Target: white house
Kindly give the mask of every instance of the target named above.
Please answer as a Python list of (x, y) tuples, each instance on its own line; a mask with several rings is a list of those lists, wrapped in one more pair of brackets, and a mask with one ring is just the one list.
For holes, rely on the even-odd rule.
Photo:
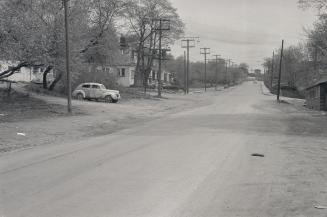
[[(8, 80), (18, 82), (27, 82), (42, 83), (43, 79), (43, 71), (46, 69), (42, 67), (22, 67), (21, 69), (8, 78)], [(0, 61), (0, 72), (7, 70), (11, 67), (17, 66), (19, 62), (15, 61)], [(47, 80), (50, 81), (54, 79), (54, 75), (52, 70), (47, 76)]]
[(118, 65), (120, 66), (116, 66), (117, 74), (117, 80), (118, 84), (122, 86), (127, 87), (134, 85), (134, 78), (135, 70), (135, 66), (131, 65)]
[[(113, 73), (117, 78), (117, 83), (122, 86), (127, 87), (133, 86), (134, 84), (134, 77), (136, 69), (136, 65), (137, 59), (135, 54), (136, 54), (132, 47), (128, 45), (127, 40), (123, 35), (120, 39), (120, 50), (121, 52), (118, 59), (115, 63), (110, 66), (110, 72), (108, 73)], [(162, 71), (162, 75), (161, 77), (162, 83), (166, 84), (170, 84), (172, 81), (172, 74), (168, 72), (164, 71)], [(157, 80), (158, 78), (157, 73), (154, 69), (150, 74), (148, 80), (148, 84), (151, 85), (157, 85)], [(153, 68), (158, 68), (155, 64)]]

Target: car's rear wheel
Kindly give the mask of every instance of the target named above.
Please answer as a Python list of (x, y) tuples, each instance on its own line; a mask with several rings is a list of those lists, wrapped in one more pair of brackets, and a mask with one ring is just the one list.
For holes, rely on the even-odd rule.
[(77, 99), (81, 101), (85, 99), (84, 98), (83, 94), (79, 93), (78, 93), (76, 97), (77, 97)]
[(105, 102), (110, 103), (114, 102), (113, 101), (112, 97), (109, 95), (107, 96), (105, 96)]

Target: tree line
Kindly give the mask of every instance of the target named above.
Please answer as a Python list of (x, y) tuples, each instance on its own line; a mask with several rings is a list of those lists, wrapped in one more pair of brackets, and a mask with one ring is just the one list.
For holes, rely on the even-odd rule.
[[(149, 74), (158, 54), (158, 20), (164, 18), (170, 20), (169, 27), (170, 31), (162, 32), (162, 44), (166, 48), (183, 34), (184, 24), (169, 0), (66, 0), (69, 4), (69, 14), (70, 32), (71, 65), (73, 86), (81, 81), (98, 79), (102, 81), (110, 78), (108, 73), (104, 73), (107, 66), (114, 65), (121, 57), (119, 38), (119, 34), (128, 34), (129, 45), (137, 57), (135, 76), (135, 83), (140, 84)], [(66, 72), (65, 67), (64, 13), (63, 0), (1, 0), (0, 5), (0, 60), (16, 60), (18, 64), (5, 71), (0, 72), (0, 80), (11, 76), (23, 67), (43, 67), (44, 88), (52, 90), (59, 84), (64, 90), (66, 85), (64, 80)], [(46, 81), (47, 75), (51, 70), (55, 70), (55, 79), (48, 88)]]
[[(321, 79), (325, 76), (327, 67), (327, 31), (327, 0), (299, 0), (299, 6), (304, 9), (311, 7), (314, 7), (318, 9), (319, 13), (318, 17), (311, 29), (305, 29), (306, 37), (307, 37), (305, 41), (298, 44), (289, 46), (284, 49), (283, 55), (281, 83), (297, 90), (301, 92), (305, 90), (309, 86)], [(278, 72), (280, 68), (281, 49), (276, 49), (274, 57), (265, 58), (263, 65), (265, 69), (265, 80), (266, 86), (272, 89), (272, 90), (276, 88), (278, 77)]]
[[(242, 63), (238, 65), (234, 64), (231, 64), (227, 61), (223, 59), (218, 59), (218, 61), (212, 59), (207, 61), (207, 83), (212, 87), (216, 85), (216, 83), (220, 85), (232, 85), (241, 83), (249, 73), (249, 67), (246, 63)], [(173, 72), (175, 77), (176, 85), (184, 86), (185, 82), (184, 61), (184, 56), (180, 56), (175, 58), (171, 56), (169, 61), (165, 61), (164, 68), (168, 71)], [(204, 61), (191, 61), (190, 64), (190, 76), (189, 74), (190, 85), (194, 87), (200, 87), (204, 86), (205, 79), (204, 76)]]

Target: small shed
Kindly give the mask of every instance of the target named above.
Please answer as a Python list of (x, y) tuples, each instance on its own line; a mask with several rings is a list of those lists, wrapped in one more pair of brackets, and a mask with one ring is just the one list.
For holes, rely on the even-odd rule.
[(306, 88), (305, 94), (306, 100), (306, 104), (308, 108), (316, 110), (321, 110), (326, 111), (327, 109), (327, 78), (323, 78), (325, 79), (321, 79), (312, 85)]

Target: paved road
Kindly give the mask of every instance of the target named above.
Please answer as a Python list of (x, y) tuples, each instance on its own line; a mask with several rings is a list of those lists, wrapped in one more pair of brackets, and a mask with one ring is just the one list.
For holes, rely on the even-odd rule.
[[(0, 216), (9, 217), (136, 217), (218, 217), (240, 216), (244, 217), (289, 216), (327, 216), (327, 211), (314, 209), (314, 205), (327, 202), (327, 190), (325, 172), (319, 165), (326, 163), (326, 158), (317, 156), (320, 152), (327, 153), (321, 147), (326, 141), (325, 137), (312, 133), (309, 128), (300, 128), (300, 124), (310, 125), (312, 120), (304, 114), (289, 105), (276, 104), (273, 97), (262, 95), (259, 84), (246, 83), (238, 87), (216, 96), (213, 104), (169, 116), (163, 119), (153, 121), (136, 128), (124, 130), (114, 134), (71, 144), (65, 144), (52, 147), (38, 147), (5, 155), (0, 158), (0, 206)], [(316, 161), (302, 150), (307, 150), (305, 144), (311, 144), (310, 153), (315, 154)], [(252, 153), (265, 154), (264, 158), (251, 156)]]

